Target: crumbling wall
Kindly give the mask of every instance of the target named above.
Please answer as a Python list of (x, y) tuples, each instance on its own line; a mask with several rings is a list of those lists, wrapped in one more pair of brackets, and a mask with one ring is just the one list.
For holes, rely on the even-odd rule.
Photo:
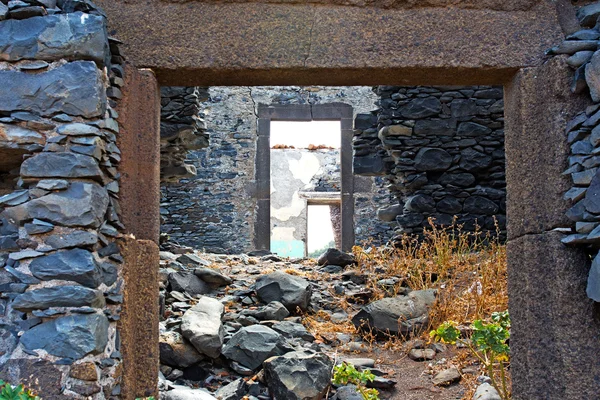
[[(370, 87), (209, 87), (209, 101), (202, 103), (203, 116), (211, 142), (206, 149), (189, 151), (186, 163), (194, 166), (197, 172), (196, 176), (182, 180), (178, 183), (162, 184), (161, 214), (164, 220), (162, 231), (174, 242), (210, 251), (226, 253), (237, 253), (252, 250), (256, 207), (254, 173), (257, 133), (257, 118), (256, 111), (258, 104), (322, 104), (340, 102), (352, 105), (355, 114), (372, 111), (376, 97)], [(371, 219), (375, 217), (371, 207)]]
[(27, 2), (5, 2), (0, 2), (0, 99), (0, 147), (3, 161), (0, 166), (4, 180), (0, 205), (0, 378), (13, 383), (23, 383), (39, 391), (43, 399), (106, 399), (120, 394), (122, 366), (118, 326), (123, 299), (122, 258), (116, 241), (124, 227), (120, 221), (119, 192), (119, 163), (122, 157), (115, 141), (120, 130), (115, 109), (121, 95), (124, 73), (117, 43), (108, 38), (104, 13), (89, 2), (53, 1)]
[(420, 234), (432, 218), (437, 225), (449, 226), (456, 222), (464, 231), (487, 230), (506, 235), (505, 176), (503, 94), (500, 87), (410, 87), (378, 86), (377, 92), (380, 97), (379, 109), (368, 115), (362, 115), (357, 118), (354, 145), (354, 173), (369, 175), (384, 175), (396, 200), (378, 211), (379, 220), (397, 223), (396, 234)]

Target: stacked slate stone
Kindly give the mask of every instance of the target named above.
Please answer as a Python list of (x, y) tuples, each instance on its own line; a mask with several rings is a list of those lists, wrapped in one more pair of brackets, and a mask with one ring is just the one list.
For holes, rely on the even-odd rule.
[(189, 151), (202, 149), (208, 146), (208, 136), (202, 115), (201, 103), (207, 101), (209, 97), (207, 88), (191, 87), (161, 87), (161, 121), (160, 125), (161, 135), (161, 181), (166, 182), (173, 181), (177, 182), (181, 179), (196, 176), (196, 168), (191, 164), (185, 162)]
[(600, 103), (600, 51), (597, 51), (600, 40), (600, 2), (579, 8), (577, 15), (583, 29), (568, 36), (562, 44), (549, 50), (550, 55), (568, 55), (566, 63), (576, 71), (571, 89), (573, 93), (585, 93), (589, 90), (593, 104), (567, 124), (566, 132), (567, 140), (571, 147), (566, 174), (571, 176), (574, 186), (563, 196), (570, 201), (574, 204), (567, 212), (567, 217), (574, 222), (573, 232), (561, 240), (567, 245), (585, 245), (595, 255), (589, 277), (587, 290), (588, 296), (596, 302), (600, 302), (600, 258), (597, 254), (600, 246)]
[(485, 86), (467, 87), (411, 87), (379, 86), (376, 90), (380, 97), (380, 109), (370, 114), (361, 115), (357, 118), (354, 145), (355, 155), (354, 166), (356, 174), (373, 175), (386, 174), (390, 190), (399, 202), (378, 210), (378, 217), (384, 221), (397, 221), (397, 234), (421, 234), (432, 217), (436, 225), (450, 226), (455, 223), (462, 226), (464, 231), (500, 231), (501, 237), (505, 237), (505, 177), (503, 93), (501, 88)]
[(44, 388), (43, 398), (107, 399), (120, 393), (119, 376), (121, 360), (116, 323), (119, 319), (122, 281), (119, 272), (123, 261), (115, 241), (123, 227), (119, 217), (119, 174), (117, 170), (121, 156), (116, 143), (119, 127), (115, 110), (124, 82), (118, 43), (108, 38), (104, 13), (88, 1), (58, 0), (29, 0), (5, 2), (0, 2), (0, 103), (0, 148), (6, 157), (0, 167), (10, 182), (4, 182), (4, 187), (15, 189), (0, 198), (0, 378)]

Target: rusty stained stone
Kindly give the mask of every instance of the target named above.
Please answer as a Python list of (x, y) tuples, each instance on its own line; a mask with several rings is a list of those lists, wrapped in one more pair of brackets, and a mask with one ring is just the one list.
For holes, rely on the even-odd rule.
[(83, 363), (72, 365), (69, 376), (78, 379), (86, 381), (98, 381), (98, 370), (93, 362), (85, 362)]
[[(440, 8), (384, 9), (326, 5), (241, 3), (237, 4), (190, 2), (183, 4), (152, 0), (141, 4), (98, 0), (109, 16), (109, 31), (125, 42), (126, 51), (134, 65), (153, 69), (161, 85), (304, 85), (437, 84), (494, 84), (507, 82), (519, 68), (541, 64), (546, 50), (564, 38), (556, 5), (551, 0), (541, 0), (528, 11), (500, 11), (452, 7)], [(156, 15), (162, 16), (160, 25), (156, 23)], [(186, 32), (178, 35), (171, 32)]]

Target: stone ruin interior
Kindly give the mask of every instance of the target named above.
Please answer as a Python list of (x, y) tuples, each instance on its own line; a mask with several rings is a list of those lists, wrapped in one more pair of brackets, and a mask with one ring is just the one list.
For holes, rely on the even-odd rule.
[[(0, 397), (20, 383), (44, 399), (204, 400), (371, 399), (597, 399), (600, 382), (600, 255), (600, 139), (600, 2), (552, 0), (384, 2), (374, 1), (189, 0), (0, 0)], [(458, 345), (436, 341), (427, 334), (442, 315), (457, 316), (465, 303), (465, 318), (455, 324), (460, 340), (476, 338), (475, 315), (510, 335), (510, 356), (492, 357), (491, 368)], [(366, 381), (340, 382), (340, 365), (375, 374)], [(509, 386), (498, 385), (497, 368), (508, 368)], [(497, 321), (491, 311), (509, 311), (511, 324)], [(497, 298), (496, 308), (481, 305), (484, 298)], [(486, 275), (490, 263), (496, 266), (494, 275)], [(437, 246), (446, 239), (452, 251)]]

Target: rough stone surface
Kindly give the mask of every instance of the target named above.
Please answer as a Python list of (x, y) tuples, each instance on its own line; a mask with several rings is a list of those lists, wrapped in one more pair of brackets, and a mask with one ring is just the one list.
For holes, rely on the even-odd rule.
[(98, 179), (102, 177), (102, 173), (97, 162), (94, 158), (85, 155), (67, 152), (63, 153), (59, 153), (41, 152), (25, 160), (21, 166), (21, 176), (25, 178), (85, 178)]
[(297, 352), (291, 352), (279, 357), (272, 357), (264, 362), (265, 379), (271, 395), (275, 398), (280, 399), (301, 400), (318, 399), (322, 398), (330, 385), (332, 373), (333, 363), (329, 357), (322, 353), (315, 353), (307, 351), (299, 351)]
[(259, 277), (256, 281), (255, 288), (257, 295), (261, 301), (268, 303), (275, 301), (281, 302), (290, 312), (295, 313), (297, 307), (305, 311), (309, 306), (312, 292), (312, 288), (309, 282), (299, 277), (294, 276), (281, 272), (275, 272)]
[(225, 357), (241, 364), (246, 367), (254, 370), (262, 365), (263, 361), (271, 357), (285, 354), (284, 343), (283, 337), (272, 329), (265, 326), (257, 325), (245, 327), (236, 332), (225, 345), (222, 352)]
[(185, 368), (191, 365), (195, 364), (204, 359), (204, 358), (180, 333), (172, 331), (161, 333), (159, 340), (160, 354), (160, 363), (174, 367), (181, 368)]
[(30, 74), (7, 70), (0, 70), (0, 81), (6, 83), (0, 87), (0, 111), (12, 112), (17, 111), (28, 111), (39, 115), (50, 116), (56, 113), (66, 113), (70, 115), (92, 118), (103, 115), (105, 108), (106, 97), (101, 74), (93, 62), (83, 61), (76, 61), (58, 67), (49, 71), (36, 74)]
[(21, 338), (21, 342), (26, 349), (31, 350), (42, 349), (55, 356), (75, 359), (79, 359), (89, 353), (98, 353), (104, 350), (108, 340), (108, 320), (103, 314), (89, 314), (87, 315), (74, 315), (62, 317), (46, 322), (31, 329), (25, 332)]
[(102, 280), (102, 273), (92, 254), (88, 251), (81, 249), (74, 249), (70, 250), (63, 250), (41, 257), (36, 258), (30, 263), (29, 267), (33, 275), (41, 280), (62, 279), (77, 282), (85, 286), (92, 288), (96, 288)]
[(190, 271), (184, 271), (180, 272), (174, 272), (169, 275), (169, 283), (171, 288), (176, 291), (188, 293), (190, 295), (200, 295), (210, 293), (211, 289), (207, 284), (196, 276)]
[(221, 320), (224, 313), (224, 307), (218, 300), (203, 296), (194, 307), (185, 312), (182, 318), (181, 330), (184, 337), (188, 339), (193, 346), (201, 353), (213, 358), (217, 358), (220, 354), (224, 338), (224, 329)]
[(488, 383), (483, 383), (477, 387), (477, 389), (473, 396), (472, 400), (502, 400), (496, 389)]
[(357, 263), (353, 255), (348, 253), (343, 252), (334, 248), (327, 249), (318, 259), (317, 262), (320, 265), (337, 265), (343, 267)]
[(15, 299), (12, 304), (12, 307), (23, 311), (28, 311), (36, 309), (45, 309), (51, 307), (79, 307), (86, 306), (98, 308), (102, 308), (105, 304), (104, 297), (101, 291), (87, 288), (80, 286), (58, 286), (54, 287), (35, 289), (19, 295)]

